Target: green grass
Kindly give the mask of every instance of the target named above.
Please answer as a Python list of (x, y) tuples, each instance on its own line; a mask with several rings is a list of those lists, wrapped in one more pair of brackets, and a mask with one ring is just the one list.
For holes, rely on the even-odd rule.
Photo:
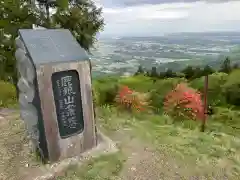
[[(227, 175), (228, 179), (233, 180), (237, 179), (240, 174), (240, 139), (236, 136), (234, 136), (234, 132), (226, 128), (222, 128), (220, 133), (219, 129), (214, 130), (209, 128), (217, 123), (224, 125), (224, 121), (227, 117), (223, 114), (231, 114), (235, 118), (237, 112), (220, 108), (215, 118), (218, 118), (219, 122), (214, 122), (214, 120), (208, 124), (207, 132), (203, 133), (199, 132), (199, 128), (200, 123), (189, 121), (175, 122), (168, 116), (148, 114), (129, 114), (125, 112), (120, 112), (114, 107), (107, 106), (98, 108), (98, 120), (101, 130), (111, 137), (119, 130), (128, 129), (126, 136), (130, 136), (134, 138), (138, 138), (143, 144), (146, 143), (155, 148), (157, 152), (167, 154), (176, 157), (176, 163), (188, 163), (190, 174), (193, 170), (190, 168), (198, 168), (204, 173), (209, 172), (212, 168), (213, 164), (215, 164), (217, 170), (221, 167), (228, 168)], [(127, 158), (130, 154), (126, 154), (122, 151), (117, 153), (106, 155), (91, 159), (80, 166), (71, 166), (62, 177), (56, 178), (59, 180), (118, 180)], [(127, 146), (127, 144), (123, 144), (123, 146)], [(233, 134), (229, 134), (230, 131)]]
[(16, 89), (15, 88), (11, 83), (2, 81), (0, 80), (0, 108), (13, 108), (17, 107)]
[(102, 128), (110, 135), (116, 131), (126, 128), (131, 129), (131, 135), (151, 144), (160, 152), (166, 152), (174, 156), (179, 160), (198, 167), (209, 167), (213, 164), (217, 164), (219, 165), (227, 163), (227, 167), (229, 168), (229, 178), (233, 176), (235, 178), (240, 175), (240, 141), (238, 132), (232, 131), (227, 128), (222, 128), (220, 132), (216, 127), (220, 125), (224, 127), (224, 122), (209, 122), (207, 131), (203, 133), (199, 131), (200, 123), (191, 121), (173, 122), (169, 117), (161, 115), (148, 115), (140, 114), (134, 116), (123, 112), (119, 113), (114, 107), (104, 107), (98, 112), (101, 112), (101, 122)]
[(90, 160), (80, 167), (77, 166), (77, 165), (69, 167), (64, 176), (56, 178), (59, 180), (117, 180), (118, 176), (121, 171), (122, 170), (125, 159), (122, 153), (118, 152), (113, 154), (108, 155), (104, 155), (97, 158), (94, 158)]
[[(219, 73), (209, 76), (209, 101), (214, 107), (214, 114), (208, 118), (205, 132), (199, 132), (201, 122), (182, 119), (175, 121), (168, 116), (162, 114), (160, 110), (158, 114), (134, 113), (130, 114), (119, 110), (115, 107), (106, 105), (102, 107), (104, 100), (109, 98), (109, 95), (114, 95), (114, 85), (126, 85), (139, 92), (147, 92), (152, 93), (152, 106), (159, 109), (162, 109), (162, 102), (166, 94), (177, 84), (187, 80), (178, 78), (158, 80), (154, 83), (151, 78), (139, 76), (124, 78), (110, 77), (103, 79), (94, 80), (94, 87), (97, 92), (97, 101), (100, 106), (97, 110), (97, 120), (102, 131), (112, 138), (119, 131), (123, 132), (128, 136), (138, 139), (144, 144), (151, 146), (159, 153), (165, 153), (176, 158), (176, 162), (180, 164), (184, 163), (188, 164), (189, 172), (194, 174), (194, 168), (200, 169), (202, 173), (211, 173), (211, 169), (215, 170), (223, 168), (227, 170), (226, 175), (228, 179), (236, 180), (240, 175), (240, 111), (236, 108), (229, 108), (233, 105), (228, 105), (224, 96), (226, 88), (223, 84), (228, 83), (229, 86), (237, 82), (232, 82), (233, 77), (222, 73)], [(73, 179), (84, 180), (117, 180), (122, 169), (125, 161), (129, 155), (121, 151), (119, 153), (101, 156), (90, 160), (79, 167), (75, 166), (70, 167), (64, 176), (57, 179), (61, 180)], [(14, 89), (9, 86), (9, 84), (4, 84), (6, 88), (4, 92), (7, 95), (0, 95), (0, 101), (2, 97), (2, 106), (7, 107), (15, 102)], [(204, 84), (203, 77), (187, 83), (191, 86), (199, 90), (203, 90)], [(125, 143), (121, 146), (127, 146)], [(125, 129), (128, 129), (126, 134)]]

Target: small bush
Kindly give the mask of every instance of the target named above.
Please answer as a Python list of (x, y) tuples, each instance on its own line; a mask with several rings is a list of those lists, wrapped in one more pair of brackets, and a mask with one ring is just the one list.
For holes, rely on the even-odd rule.
[(157, 113), (162, 112), (164, 99), (167, 93), (173, 89), (177, 84), (181, 82), (185, 82), (186, 80), (183, 78), (168, 78), (170, 79), (159, 80), (155, 83), (154, 87), (151, 89), (150, 94), (150, 106), (153, 107), (154, 111)]
[(115, 103), (115, 98), (118, 92), (118, 85), (114, 84), (113, 85), (109, 84), (110, 85), (105, 84), (107, 85), (103, 85), (96, 90), (95, 95), (96, 104), (99, 105), (103, 105), (110, 104), (110, 105)]
[(115, 98), (118, 92), (118, 80), (114, 77), (115, 78), (105, 77), (94, 81), (93, 85), (94, 91), (94, 98), (97, 105), (105, 105), (110, 104), (110, 105), (115, 103)]
[(164, 109), (167, 114), (171, 116), (175, 119), (192, 119), (194, 120), (199, 119), (203, 119), (204, 115), (204, 111), (203, 104), (202, 102), (200, 93), (193, 89), (188, 87), (187, 84), (181, 83), (176, 86), (176, 88), (169, 93), (167, 95), (164, 102)]
[(7, 107), (15, 105), (17, 102), (16, 94), (16, 90), (14, 86), (10, 83), (2, 81), (0, 81), (0, 107)]
[(125, 78), (121, 78), (119, 81), (120, 85), (129, 87), (130, 88), (134, 90), (134, 91), (141, 92), (147, 92), (152, 89), (154, 85), (153, 80), (152, 78), (143, 76), (144, 75), (136, 75), (138, 76), (134, 76)]
[(229, 75), (226, 82), (223, 87), (223, 91), (226, 98), (227, 103), (228, 103), (232, 105), (240, 106), (240, 74), (240, 70), (235, 70)]
[(124, 87), (121, 87), (119, 92), (117, 96), (116, 97), (116, 101), (118, 104), (120, 106), (124, 108), (129, 111), (135, 111), (133, 110), (141, 111), (145, 111), (147, 108), (148, 104), (147, 100), (148, 98), (147, 94), (137, 92), (132, 90), (126, 86), (122, 86)]
[(208, 122), (209, 126), (208, 125), (210, 131), (223, 132), (239, 137), (240, 135), (240, 111), (231, 109), (232, 108), (221, 107), (217, 107), (219, 108), (215, 108), (215, 110), (216, 112), (210, 117)]
[[(223, 91), (223, 86), (227, 80), (227, 77), (228, 75), (224, 73), (215, 73), (211, 75), (209, 75), (208, 80), (208, 104), (210, 104), (212, 106), (226, 105), (226, 100)], [(205, 77), (201, 77), (192, 81), (189, 83), (192, 88), (196, 89), (202, 93), (204, 93), (205, 79)]]

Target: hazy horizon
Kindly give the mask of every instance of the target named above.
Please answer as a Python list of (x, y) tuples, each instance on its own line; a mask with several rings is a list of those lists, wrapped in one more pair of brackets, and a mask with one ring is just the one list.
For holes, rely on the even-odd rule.
[(161, 71), (167, 68), (169, 68), (175, 71), (183, 69), (186, 64), (197, 65), (201, 65), (203, 66), (207, 64), (216, 68), (220, 65), (222, 60), (228, 55), (233, 63), (240, 63), (239, 59), (240, 51), (240, 32), (236, 33), (231, 33), (224, 33), (196, 34), (182, 34), (154, 37), (121, 37), (117, 39), (112, 37), (108, 38), (101, 38), (96, 44), (96, 49), (93, 49), (91, 58), (94, 63), (93, 71), (95, 76), (106, 74), (115, 74), (134, 73), (139, 65), (149, 69), (153, 66), (159, 67)]
[(177, 35), (188, 34), (186, 35), (194, 34), (192, 35), (201, 34), (233, 34), (231, 35), (238, 33), (236, 34), (240, 34), (240, 30), (224, 31), (218, 30), (220, 31), (197, 31), (195, 32), (185, 31), (174, 33), (157, 34), (155, 35), (150, 34), (144, 35), (137, 35), (133, 34), (119, 35), (103, 34), (100, 36), (98, 37), (101, 38), (129, 38), (133, 37), (136, 38), (140, 37), (138, 38), (151, 37), (159, 37), (168, 36)]
[(240, 1), (236, 1), (232, 0), (228, 1), (218, 0), (205, 0), (201, 1), (197, 0), (94, 0), (97, 6), (103, 8), (103, 15), (105, 22), (105, 26), (104, 31), (99, 34), (99, 36), (139, 36), (159, 36), (170, 33), (193, 32), (207, 32), (212, 31), (216, 32), (233, 31), (240, 31)]

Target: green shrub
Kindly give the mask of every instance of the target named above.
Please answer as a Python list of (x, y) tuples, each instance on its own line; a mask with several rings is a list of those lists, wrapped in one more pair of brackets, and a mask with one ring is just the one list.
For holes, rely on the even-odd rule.
[(152, 106), (155, 112), (162, 112), (164, 99), (167, 93), (171, 91), (175, 86), (181, 82), (185, 82), (187, 81), (183, 78), (169, 78), (167, 79), (159, 80), (155, 83), (150, 92), (150, 106)]
[(16, 90), (14, 86), (10, 83), (2, 81), (0, 81), (0, 107), (7, 107), (15, 105), (17, 102), (16, 94)]
[(208, 118), (207, 122), (209, 131), (222, 132), (233, 135), (239, 137), (240, 135), (240, 111), (233, 110), (229, 108), (221, 107), (219, 107), (215, 109), (215, 114)]
[(123, 85), (127, 86), (131, 89), (135, 91), (145, 93), (149, 91), (153, 88), (154, 84), (153, 82), (153, 78), (148, 77), (141, 75), (136, 75), (138, 76), (134, 76), (123, 78), (122, 77), (119, 81), (120, 84)]
[(120, 77), (119, 76), (115, 76), (113, 75), (111, 76), (105, 76), (97, 78), (94, 79), (93, 84), (99, 83), (103, 84), (107, 83), (116, 82), (118, 81)]
[(94, 94), (94, 99), (96, 104), (99, 105), (112, 104), (115, 102), (115, 98), (118, 92), (119, 87), (118, 82), (118, 80), (114, 77), (112, 78), (110, 77), (104, 78), (96, 80), (93, 82)]
[(223, 87), (224, 94), (226, 98), (226, 100), (229, 104), (233, 105), (240, 106), (240, 70), (236, 70), (229, 74), (229, 75), (226, 82)]
[[(211, 106), (221, 105), (225, 105), (226, 103), (226, 101), (223, 92), (223, 86), (227, 80), (228, 75), (224, 73), (215, 73), (211, 75), (209, 75), (208, 80), (208, 104), (213, 105)], [(196, 89), (202, 93), (203, 95), (204, 91), (205, 81), (205, 77), (201, 77), (194, 80), (189, 83), (192, 88)]]

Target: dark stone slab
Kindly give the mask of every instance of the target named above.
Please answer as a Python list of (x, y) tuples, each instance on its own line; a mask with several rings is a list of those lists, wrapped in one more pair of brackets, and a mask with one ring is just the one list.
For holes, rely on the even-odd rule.
[(84, 124), (83, 115), (81, 95), (79, 76), (79, 75), (76, 70), (71, 70), (67, 71), (57, 72), (52, 75), (52, 83), (54, 99), (56, 108), (57, 118), (60, 135), (63, 138), (67, 138), (74, 135), (81, 133), (84, 129)]
[(20, 31), (19, 29), (19, 34), (23, 42), (27, 49), (29, 54), (35, 65), (42, 64), (51, 63), (58, 63), (78, 61), (85, 61), (89, 59), (89, 58), (86, 52), (78, 43), (74, 38), (69, 30), (65, 29), (41, 29), (37, 30), (29, 29), (21, 29)]

